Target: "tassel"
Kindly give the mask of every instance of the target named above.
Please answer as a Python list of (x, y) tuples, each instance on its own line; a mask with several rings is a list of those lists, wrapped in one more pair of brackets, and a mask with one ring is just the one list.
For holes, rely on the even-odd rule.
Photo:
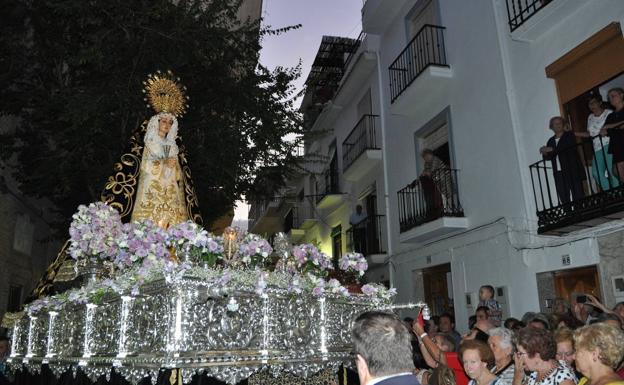
[(177, 380), (178, 374), (178, 369), (175, 368), (171, 370), (171, 373), (169, 381), (170, 381), (170, 385), (174, 385), (178, 384)]

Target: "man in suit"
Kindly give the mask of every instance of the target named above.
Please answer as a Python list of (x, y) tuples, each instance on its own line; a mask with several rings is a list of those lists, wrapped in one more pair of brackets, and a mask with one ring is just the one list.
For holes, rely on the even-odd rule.
[(544, 159), (551, 159), (557, 193), (559, 197), (560, 203), (569, 203), (572, 195), (572, 201), (578, 200), (584, 197), (583, 187), (582, 183), (585, 178), (584, 168), (578, 152), (574, 132), (565, 130), (565, 120), (561, 117), (557, 116), (550, 119), (549, 127), (555, 133), (548, 141), (546, 146), (541, 148), (540, 151)]
[(412, 356), (411, 334), (405, 324), (395, 314), (377, 311), (372, 311), (361, 314), (355, 321), (352, 330), (355, 352), (354, 352), (358, 374), (361, 385), (421, 385), (413, 374), (414, 368)]

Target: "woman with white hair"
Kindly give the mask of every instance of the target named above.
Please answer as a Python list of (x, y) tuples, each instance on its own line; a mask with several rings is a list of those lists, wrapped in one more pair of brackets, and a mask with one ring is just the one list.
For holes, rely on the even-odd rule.
[(142, 156), (137, 194), (131, 221), (150, 220), (163, 229), (188, 220), (184, 196), (184, 186), (182, 173), (178, 159), (179, 150), (176, 143), (178, 124), (176, 117), (172, 114), (167, 112), (160, 112), (149, 120), (144, 140), (145, 144)]
[(489, 334), (488, 343), (494, 354), (495, 361), (495, 365), (492, 371), (499, 379), (499, 383), (502, 385), (512, 385), (514, 377), (514, 372), (515, 368), (513, 358), (514, 349), (513, 340), (513, 332), (510, 330), (502, 327), (498, 327), (489, 330), (488, 333)]

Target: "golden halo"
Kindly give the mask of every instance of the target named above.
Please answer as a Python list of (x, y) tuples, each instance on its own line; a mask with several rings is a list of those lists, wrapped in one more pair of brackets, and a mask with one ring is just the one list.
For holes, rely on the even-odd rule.
[(166, 112), (178, 117), (182, 116), (186, 111), (188, 98), (184, 92), (187, 89), (179, 84), (180, 78), (175, 78), (171, 70), (164, 73), (157, 71), (156, 74), (150, 74), (145, 82), (143, 82), (144, 86), (143, 92), (147, 95), (144, 100), (148, 102), (148, 107), (152, 107), (156, 113)]

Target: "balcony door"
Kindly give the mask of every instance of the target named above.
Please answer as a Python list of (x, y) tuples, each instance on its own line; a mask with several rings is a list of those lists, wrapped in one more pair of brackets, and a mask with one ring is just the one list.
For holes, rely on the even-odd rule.
[(418, 34), (422, 27), (428, 24), (435, 25), (439, 24), (438, 7), (437, 0), (419, 0), (408, 16), (408, 34), (409, 40)]
[[(449, 144), (449, 137), (448, 126), (445, 122), (444, 124), (422, 136), (419, 140), (420, 144), (419, 147), (421, 151), (425, 149), (430, 149), (433, 151), (434, 155), (441, 159), (449, 168), (453, 168), (451, 162)], [(422, 159), (418, 160), (423, 163)]]

